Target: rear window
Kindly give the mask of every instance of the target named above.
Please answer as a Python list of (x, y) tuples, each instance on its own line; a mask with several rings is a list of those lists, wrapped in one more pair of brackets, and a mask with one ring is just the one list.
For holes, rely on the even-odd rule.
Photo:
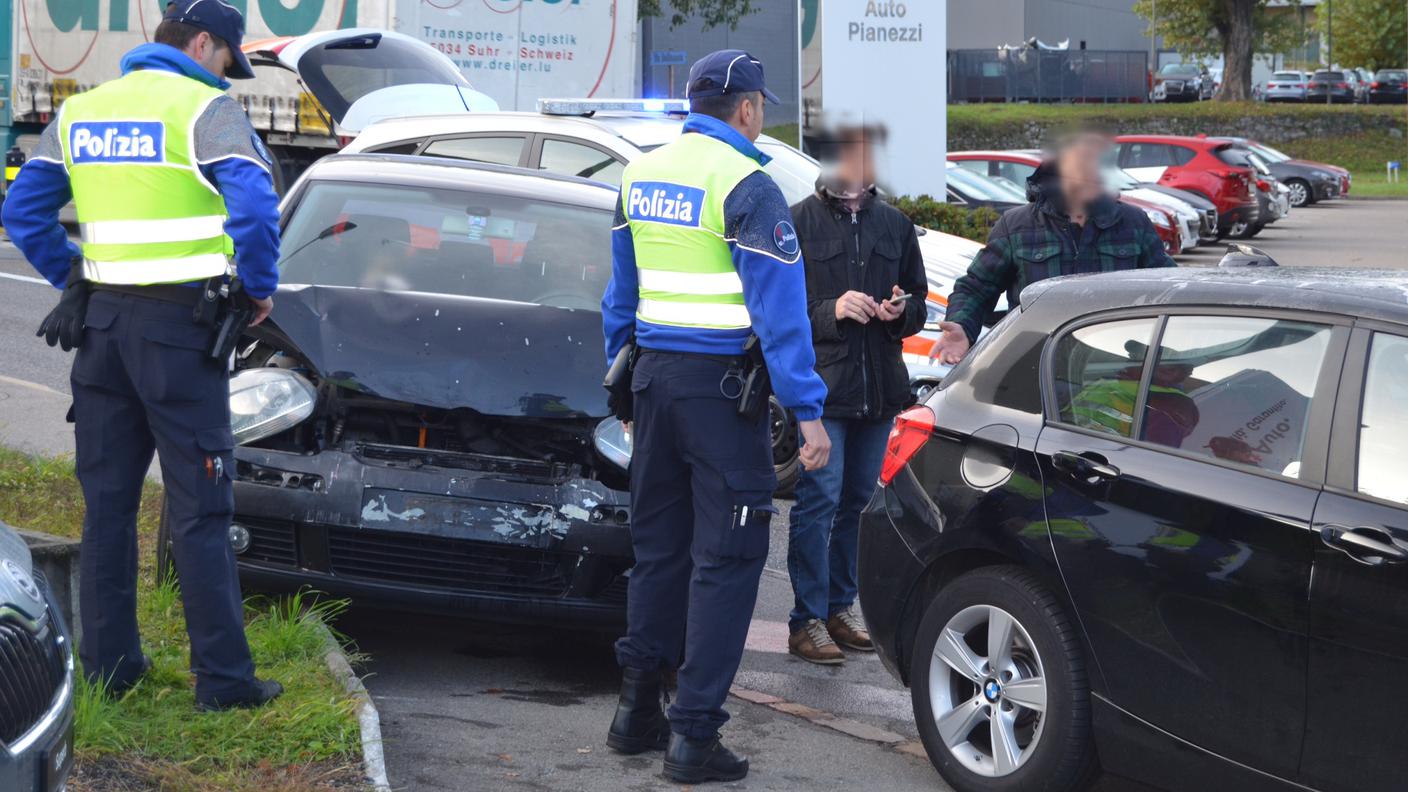
[(1164, 75), (1185, 76), (1200, 76), (1200, 69), (1197, 65), (1183, 64), (1167, 64), (1160, 70), (1160, 74)]
[(1375, 75), (1375, 79), (1383, 81), (1408, 81), (1408, 71), (1382, 70)]
[(1341, 81), (1345, 79), (1343, 72), (1320, 71), (1315, 73), (1313, 79), (1320, 80), (1324, 80)]
[(283, 231), (281, 280), (286, 283), (434, 293), (515, 301), (596, 311), (611, 271), (610, 244), (611, 215), (608, 211), (468, 190), (338, 182), (311, 182)]
[(1304, 79), (1304, 75), (1298, 72), (1277, 72), (1272, 75), (1272, 79), (1278, 81), (1298, 81)]

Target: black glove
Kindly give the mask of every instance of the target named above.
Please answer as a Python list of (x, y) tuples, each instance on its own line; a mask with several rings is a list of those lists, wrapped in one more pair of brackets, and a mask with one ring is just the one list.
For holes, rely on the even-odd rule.
[(43, 320), (35, 336), (43, 337), (49, 346), (59, 345), (65, 353), (80, 346), (83, 339), (84, 324), (91, 288), (82, 275), (82, 259), (74, 258), (64, 291), (58, 304)]

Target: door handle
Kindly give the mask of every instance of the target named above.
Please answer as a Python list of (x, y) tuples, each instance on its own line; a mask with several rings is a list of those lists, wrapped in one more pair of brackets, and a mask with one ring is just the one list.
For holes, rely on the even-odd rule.
[(1408, 551), (1395, 544), (1390, 535), (1382, 529), (1365, 527), (1351, 528), (1335, 525), (1327, 525), (1320, 530), (1322, 541), (1327, 545), (1345, 553), (1356, 561), (1371, 566), (1377, 566), (1383, 564), (1401, 564), (1408, 560)]
[(1057, 451), (1052, 456), (1052, 463), (1055, 468), (1089, 483), (1095, 483), (1099, 480), (1112, 480), (1120, 477), (1120, 470), (1111, 464), (1101, 455), (1091, 452), (1080, 454), (1070, 451)]

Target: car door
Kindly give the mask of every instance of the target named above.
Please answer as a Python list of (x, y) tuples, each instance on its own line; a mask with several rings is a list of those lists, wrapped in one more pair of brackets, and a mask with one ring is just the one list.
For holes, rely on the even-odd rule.
[(1207, 311), (1196, 314), (1134, 315), (1083, 324), (1058, 336), (1044, 365), (1048, 420), (1036, 447), (1047, 490), (1048, 521), (1058, 562), (1104, 678), (1109, 703), (1196, 746), (1284, 778), (1295, 777), (1302, 742), (1312, 548), (1310, 522), (1323, 473), (1325, 448), (1338, 366), (1347, 330), (1323, 323), (1253, 312), (1235, 315)]
[(1402, 460), (1408, 437), (1408, 328), (1356, 328), (1349, 349), (1337, 407), (1326, 487), (1314, 514), (1314, 529), (1317, 534), (1312, 591), (1306, 745), (1302, 765), (1302, 780), (1316, 788), (1365, 791), (1403, 789), (1403, 758), (1408, 755), (1408, 729), (1404, 729), (1403, 714), (1408, 705), (1408, 531), (1408, 468)]
[(606, 149), (583, 141), (554, 136), (540, 135), (530, 158), (530, 166), (553, 173), (590, 179), (619, 187), (625, 164), (619, 157)]

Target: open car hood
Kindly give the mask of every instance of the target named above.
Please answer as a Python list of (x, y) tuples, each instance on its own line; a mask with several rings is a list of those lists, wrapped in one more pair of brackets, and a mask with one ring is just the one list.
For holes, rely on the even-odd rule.
[(291, 285), (279, 288), (271, 320), (327, 381), (385, 399), (442, 409), (468, 408), (484, 414), (544, 418), (604, 417), (608, 413), (602, 380), (605, 372), (601, 313), (507, 301), (417, 292), (400, 292), (347, 287)]
[(250, 42), (242, 48), (254, 66), (276, 66), (296, 73), (304, 87), (339, 127), (348, 132), (359, 132), (373, 121), (394, 117), (498, 110), (498, 102), (473, 88), (449, 57), (422, 41), (393, 31), (370, 28), (350, 28)]

